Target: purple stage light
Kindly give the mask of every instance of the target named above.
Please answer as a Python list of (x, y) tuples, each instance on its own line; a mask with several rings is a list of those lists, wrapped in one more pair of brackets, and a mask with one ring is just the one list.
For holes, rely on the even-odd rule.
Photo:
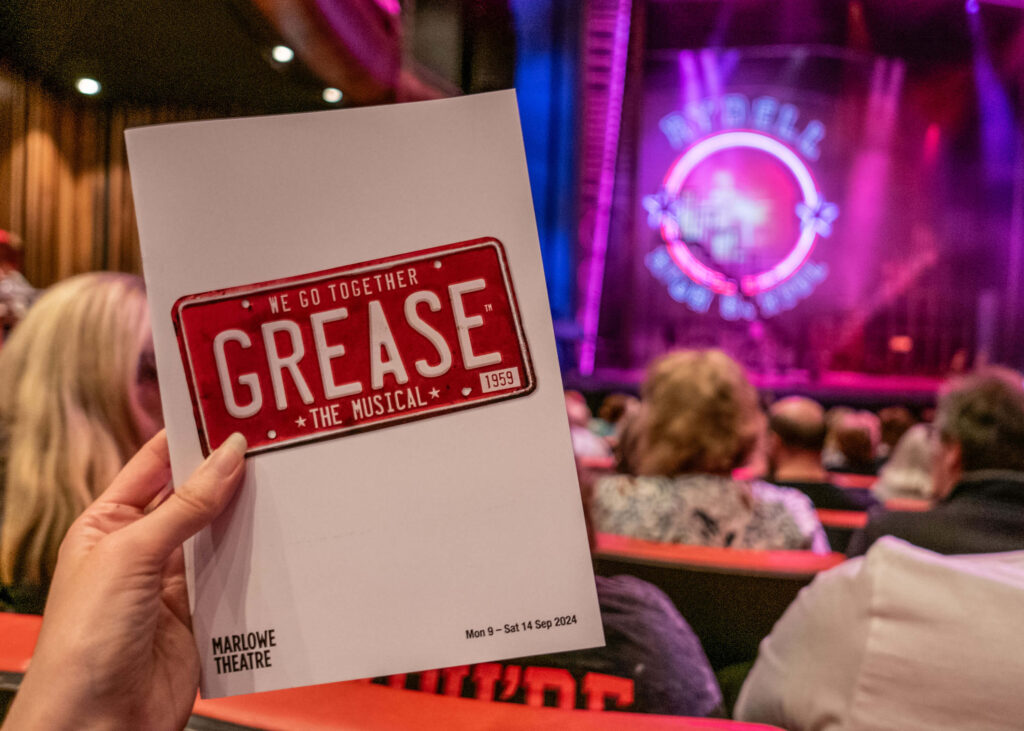
[[(714, 134), (693, 145), (680, 156), (669, 170), (664, 181), (663, 189), (668, 199), (679, 199), (692, 172), (702, 163), (721, 151), (740, 149), (759, 150), (782, 164), (795, 180), (802, 198), (794, 212), (800, 220), (800, 231), (796, 243), (780, 261), (764, 271), (740, 277), (738, 288), (736, 281), (702, 263), (685, 243), (679, 217), (672, 215), (661, 215), (660, 220), (661, 234), (675, 263), (694, 281), (707, 287), (717, 294), (731, 296), (739, 291), (748, 296), (755, 296), (776, 286), (791, 277), (809, 258), (818, 234), (828, 235), (838, 211), (834, 205), (826, 203), (820, 196), (816, 182), (807, 167), (791, 149), (780, 141), (759, 132), (740, 130)], [(752, 213), (753, 204), (734, 194), (732, 214), (742, 217)]]
[(611, 73), (607, 75), (607, 96), (604, 109), (604, 133), (599, 180), (587, 272), (582, 322), (582, 340), (579, 353), (578, 369), (582, 375), (591, 375), (594, 371), (602, 289), (607, 251), (612, 199), (619, 137), (629, 42), (632, 0), (606, 0), (607, 10), (614, 9), (609, 15), (612, 36), (611, 49)]
[(978, 98), (982, 155), (982, 161), (987, 179), (991, 182), (1010, 181), (1017, 128), (1012, 102), (995, 66), (982, 25), (983, 20), (980, 15), (974, 14), (967, 18), (973, 46), (973, 62), (974, 80)]
[(873, 61), (865, 115), (867, 121), (847, 172), (847, 193), (844, 211), (845, 225), (856, 232), (860, 241), (872, 243), (866, 246), (846, 247), (839, 260), (846, 275), (837, 283), (836, 298), (846, 308), (854, 309), (862, 304), (863, 293), (868, 286), (872, 263), (877, 255), (874, 249), (882, 239), (887, 218), (897, 214), (889, 209), (893, 168), (893, 149), (900, 123), (900, 105), (906, 73), (905, 63), (898, 59), (877, 58)]

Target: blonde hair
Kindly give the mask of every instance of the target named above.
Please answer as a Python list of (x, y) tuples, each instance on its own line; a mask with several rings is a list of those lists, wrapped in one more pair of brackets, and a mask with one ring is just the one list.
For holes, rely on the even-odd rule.
[(757, 394), (740, 365), (721, 350), (680, 350), (663, 356), (651, 364), (643, 387), (644, 411), (642, 417), (645, 421), (636, 465), (640, 474), (669, 476), (691, 472), (727, 474), (743, 464), (754, 448), (764, 425), (764, 417), (759, 405)]
[(2, 469), (3, 517), (0, 529), (0, 582), (8, 585), (47, 585), (53, 573), (59, 545), (72, 522), (106, 486), (143, 441), (134, 389), (141, 352), (150, 334), (143, 282), (138, 276), (106, 272), (77, 275), (50, 288), (34, 305), (0, 350), (0, 463)]

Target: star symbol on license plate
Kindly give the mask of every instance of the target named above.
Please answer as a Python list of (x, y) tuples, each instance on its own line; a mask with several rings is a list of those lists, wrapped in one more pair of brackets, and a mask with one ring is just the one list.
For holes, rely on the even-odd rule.
[(440, 392), (436, 388), (432, 388), (429, 392), (430, 395), (432, 399), (437, 399), (439, 396)]
[(301, 416), (297, 418), (295, 422), (297, 426), (301, 428), (305, 427), (306, 423), (306, 418)]

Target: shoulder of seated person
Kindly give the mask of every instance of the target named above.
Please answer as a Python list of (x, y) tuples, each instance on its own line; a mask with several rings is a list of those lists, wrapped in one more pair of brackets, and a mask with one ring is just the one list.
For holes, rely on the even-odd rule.
[(909, 566), (940, 566), (960, 571), (965, 570), (972, 571), (990, 566), (997, 566), (1015, 571), (1020, 569), (1022, 582), (1024, 582), (1024, 550), (995, 553), (988, 553), (944, 555), (916, 545), (894, 536), (887, 535), (878, 538), (863, 557), (869, 569), (881, 564)]
[(594, 481), (594, 487), (598, 490), (620, 489), (623, 487), (633, 484), (638, 480), (634, 476), (615, 473), (617, 474), (608, 474), (600, 476)]
[[(868, 574), (891, 569), (911, 569), (916, 564), (931, 564), (940, 563), (950, 558), (915, 545), (905, 540), (889, 535), (883, 535), (873, 542), (865, 554), (850, 558), (837, 566), (820, 574), (819, 578), (830, 577), (838, 578), (843, 576), (851, 578), (863, 573)], [(1021, 551), (1021, 561), (1024, 562), (1024, 551)]]
[(776, 498), (783, 497), (811, 504), (810, 498), (802, 491), (796, 487), (776, 484), (763, 480), (758, 479), (751, 481), (752, 490), (756, 497)]
[(927, 511), (896, 511), (888, 510), (882, 503), (867, 508), (868, 521), (863, 530), (872, 546), (880, 540), (893, 534), (912, 537), (917, 535), (919, 531), (927, 531), (930, 520), (921, 516), (927, 515)]
[(627, 596), (632, 603), (640, 599), (646, 603), (655, 603), (659, 604), (666, 603), (673, 606), (665, 593), (655, 585), (636, 576), (622, 574), (610, 577), (596, 577), (598, 593), (602, 599), (617, 596)]
[(922, 521), (930, 523), (930, 515), (935, 508), (935, 505), (928, 510), (895, 510), (887, 508), (885, 503), (878, 503), (868, 509), (870, 527), (885, 527), (897, 525), (915, 525)]
[(915, 545), (905, 540), (892, 536), (887, 535), (879, 538), (869, 549), (863, 559), (872, 559), (876, 562), (889, 560), (894, 557), (907, 557), (914, 559), (921, 555), (939, 555)]

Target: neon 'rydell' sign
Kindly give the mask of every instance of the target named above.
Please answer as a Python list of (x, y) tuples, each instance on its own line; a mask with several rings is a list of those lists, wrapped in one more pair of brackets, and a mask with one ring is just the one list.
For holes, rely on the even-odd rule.
[(811, 255), (819, 238), (829, 236), (838, 213), (837, 206), (825, 200), (810, 170), (796, 151), (766, 130), (735, 129), (711, 133), (690, 144), (669, 167), (660, 191), (643, 199), (650, 227), (658, 229), (665, 244), (647, 255), (646, 262), (653, 274), (667, 285), (671, 296), (697, 312), (707, 312), (717, 296), (721, 315), (727, 319), (753, 319), (757, 316), (771, 316), (790, 309), (811, 294), (828, 273), (827, 265), (812, 261)]

